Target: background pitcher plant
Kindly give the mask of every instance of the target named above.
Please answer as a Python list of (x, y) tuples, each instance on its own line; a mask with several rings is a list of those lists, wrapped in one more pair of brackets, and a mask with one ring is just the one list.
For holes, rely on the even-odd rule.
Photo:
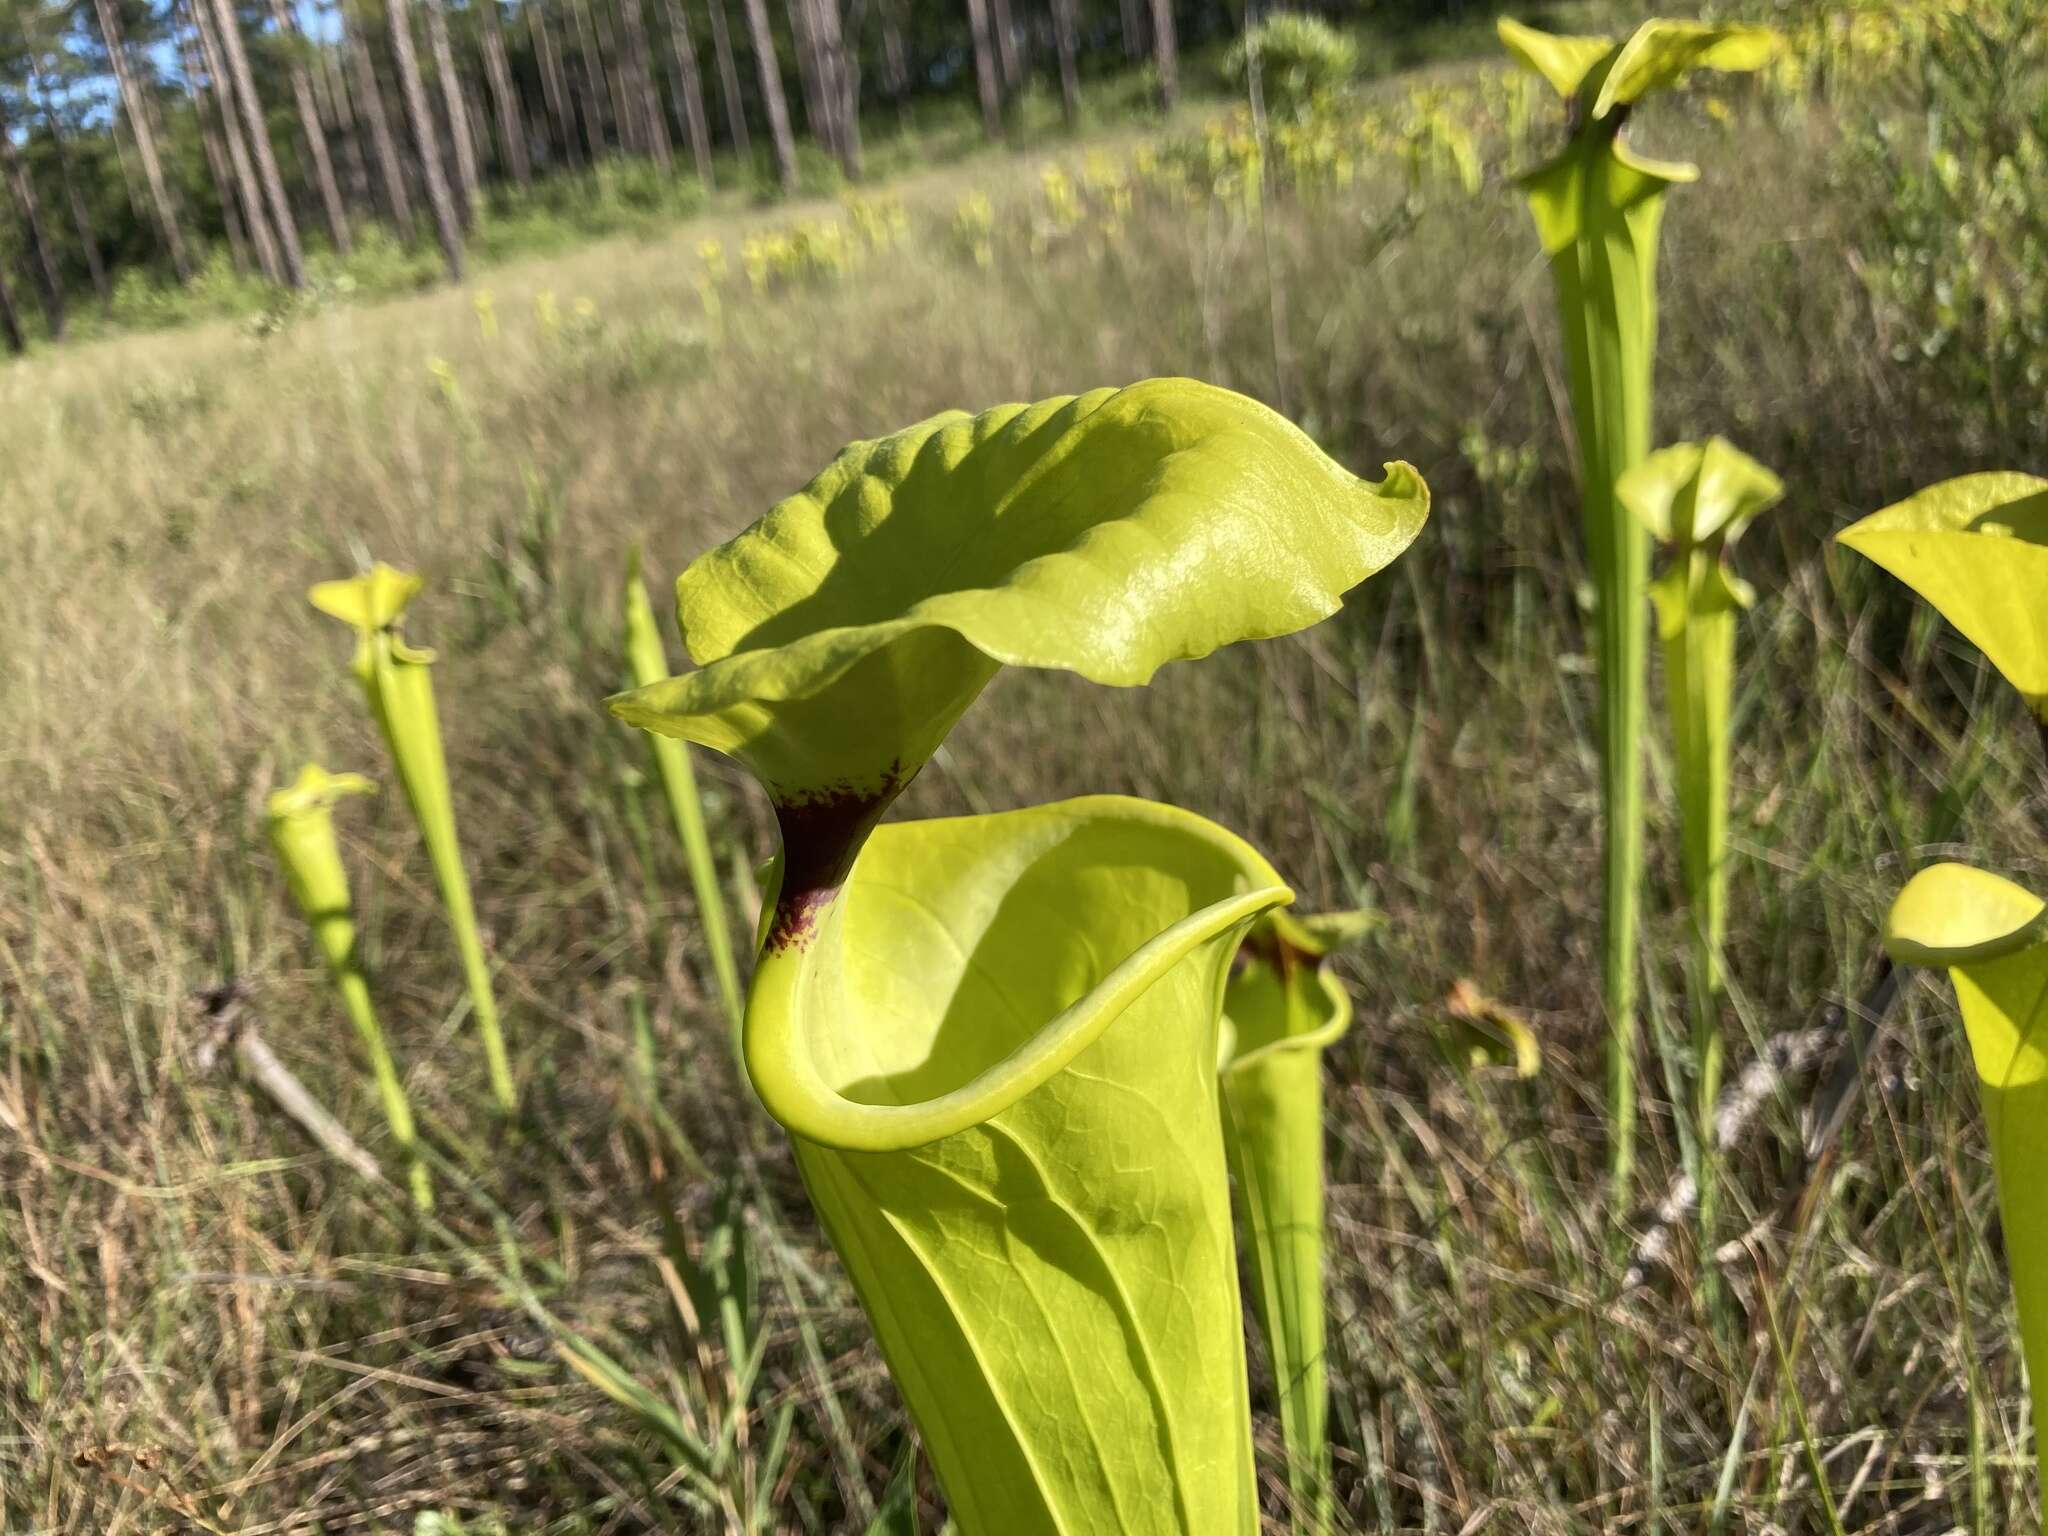
[(1326, 963), (1330, 950), (1372, 927), (1371, 913), (1347, 912), (1301, 917), (1277, 909), (1258, 920), (1241, 948), (1225, 994), (1221, 1082), (1224, 1126), (1243, 1232), (1249, 1299), (1270, 1354), (1294, 1500), (1318, 1532), (1328, 1529), (1331, 1514), (1324, 1286), (1325, 1170), (1322, 1068), (1324, 1052), (1351, 1024), (1352, 1000)]
[(1657, 327), (1656, 269), (1664, 193), (1699, 174), (1694, 166), (1639, 157), (1623, 141), (1623, 128), (1639, 99), (1680, 82), (1695, 69), (1756, 70), (1778, 47), (1774, 34), (1757, 29), (1652, 19), (1625, 40), (1543, 33), (1503, 17), (1499, 37), (1519, 62), (1545, 79), (1570, 104), (1571, 132), (1563, 151), (1520, 178), (1554, 277), (1580, 459), (1584, 536), (1595, 587), (1603, 814), (1603, 984), (1609, 1024), (1609, 1154), (1617, 1191), (1625, 1188), (1634, 1155), (1637, 953), (1643, 838), (1641, 738), (1647, 662), (1643, 612), (1648, 563), (1647, 532), (1615, 499), (1619, 478), (1649, 453), (1652, 430), (1652, 379)]
[(1617, 484), (1617, 498), (1643, 529), (1672, 551), (1666, 568), (1650, 585), (1658, 632), (1663, 645), (1665, 691), (1672, 735), (1681, 826), (1681, 866), (1694, 934), (1689, 974), (1694, 1034), (1694, 1111), (1703, 1240), (1711, 1246), (1714, 1203), (1712, 1120), (1720, 1094), (1725, 1048), (1720, 1022), (1722, 952), (1726, 933), (1730, 736), (1737, 615), (1754, 603), (1754, 591), (1726, 565), (1727, 552), (1754, 517), (1780, 499), (1784, 487), (1775, 475), (1719, 437), (1658, 450), (1626, 473)]
[(419, 1159), (412, 1108), (375, 1011), (357, 952), (353, 908), (331, 812), (338, 798), (375, 793), (375, 786), (361, 774), (331, 774), (308, 762), (291, 786), (271, 793), (265, 806), (268, 834), (296, 906), (306, 920), (340, 1000), (365, 1052), (391, 1139), (407, 1164), (411, 1196), (420, 1210), (432, 1209), (433, 1197), (427, 1169)]
[(403, 612), (423, 587), (421, 578), (378, 562), (370, 572), (355, 578), (319, 583), (307, 594), (314, 607), (355, 627), (359, 639), (351, 667), (362, 687), (420, 831), (458, 947), (494, 1098), (506, 1114), (516, 1107), (517, 1095), (460, 847), (429, 666), (434, 652), (407, 645), (397, 627)]
[(963, 1532), (1246, 1532), (1257, 1524), (1215, 1059), (1225, 966), (1248, 924), (1291, 894), (1265, 860), (1229, 833), (1182, 811), (1114, 797), (875, 830), (879, 818), (1002, 664), (1064, 669), (1103, 684), (1142, 685), (1164, 663), (1312, 625), (1413, 540), (1427, 514), (1427, 489), (1405, 464), (1371, 484), (1348, 474), (1287, 421), (1243, 396), (1181, 379), (966, 415), (953, 413), (845, 450), (821, 476), (678, 580), (678, 618), (698, 670), (611, 701), (621, 719), (735, 755), (774, 799), (784, 849), (745, 1021), (745, 1063), (764, 1105), (793, 1134), (808, 1188), (859, 1292)]

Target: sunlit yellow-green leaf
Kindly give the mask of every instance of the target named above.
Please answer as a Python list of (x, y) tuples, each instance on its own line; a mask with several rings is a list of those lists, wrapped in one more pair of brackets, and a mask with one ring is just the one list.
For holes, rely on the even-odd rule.
[(2048, 724), (2048, 480), (2020, 473), (1996, 472), (1970, 475), (1938, 484), (1851, 525), (1838, 539), (1906, 583), (1980, 649), (2024, 697), (2037, 718)]
[(1895, 960), (1911, 965), (1955, 967), (2004, 957), (2048, 940), (2048, 911), (2040, 898), (2000, 876), (1970, 866), (1942, 862), (1918, 873), (1902, 888), (1887, 916), (1885, 946)]
[(1256, 1524), (1244, 1367), (1217, 1079), (1218, 1014), (1226, 968), (1247, 926), (1290, 893), (1267, 863), (1241, 841), (1198, 817), (1145, 802), (1103, 797), (979, 817), (882, 825), (804, 945), (766, 958), (749, 1007), (748, 1064), (765, 1104), (793, 1132), (806, 1183), (869, 1314), (963, 1533), (1113, 1531), (1134, 1536), (1251, 1536)]
[(624, 720), (735, 755), (770, 791), (783, 840), (744, 1025), (744, 1061), (762, 1103), (794, 1136), (808, 1185), (869, 1313), (966, 1536), (1033, 1531), (1251, 1534), (1256, 1520), (1216, 1073), (1223, 969), (1246, 925), (1288, 894), (1263, 859), (1209, 823), (1136, 801), (1087, 801), (978, 819), (877, 828), (881, 816), (1002, 664), (1056, 668), (1108, 685), (1142, 685), (1161, 665), (1314, 624), (1411, 542), (1427, 515), (1427, 488), (1405, 464), (1362, 482), (1265, 406), (1208, 385), (1169, 379), (970, 415), (953, 413), (845, 450), (812, 484), (687, 570), (677, 585), (679, 622), (698, 670), (611, 701)]
[(1660, 18), (1645, 19), (1625, 41), (1599, 35), (1553, 34), (1504, 17), (1497, 19), (1497, 34), (1512, 56), (1525, 67), (1544, 77), (1561, 96), (1579, 101), (1588, 124), (1596, 124), (1654, 92), (1676, 86), (1694, 71), (1753, 72), (1766, 67), (1782, 47), (1782, 37), (1769, 29)]
[(1975, 1064), (1997, 1186), (2006, 1250), (2037, 1423), (2048, 1414), (2048, 907), (2034, 894), (1995, 875), (1957, 864), (1941, 864), (1918, 873), (1899, 894), (1886, 923), (1887, 952), (1900, 963), (1948, 967)]
[(740, 757), (783, 805), (829, 793), (887, 797), (917, 771), (1000, 664), (1066, 669), (1103, 684), (1141, 685), (1164, 663), (1202, 656), (1232, 642), (1294, 631), (1334, 613), (1345, 591), (1392, 560), (1423, 526), (1428, 492), (1411, 468), (1394, 464), (1377, 484), (1354, 478), (1283, 417), (1240, 395), (1189, 380), (1163, 379), (971, 415), (954, 412), (846, 449), (813, 483), (688, 569), (676, 584), (679, 624), (698, 670), (612, 701), (621, 719)]
[(1780, 35), (1765, 28), (1654, 18), (1641, 24), (1620, 47), (1607, 71), (1592, 108), (1594, 117), (1602, 117), (1619, 107), (1631, 105), (1653, 92), (1679, 85), (1689, 74), (1702, 69), (1727, 73), (1754, 72), (1767, 66), (1783, 45)]
[(1578, 95), (1595, 71), (1607, 65), (1617, 50), (1616, 42), (1607, 36), (1555, 34), (1535, 29), (1508, 17), (1497, 18), (1497, 34), (1512, 56), (1526, 68), (1546, 79), (1560, 96), (1570, 99)]
[(364, 575), (318, 583), (309, 590), (308, 597), (315, 608), (359, 630), (377, 631), (393, 627), (423, 587), (423, 579), (416, 574), (401, 571), (379, 561)]

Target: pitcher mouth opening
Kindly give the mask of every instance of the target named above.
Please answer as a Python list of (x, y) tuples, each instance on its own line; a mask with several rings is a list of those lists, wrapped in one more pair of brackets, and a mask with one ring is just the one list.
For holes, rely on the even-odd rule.
[(1141, 996), (1201, 950), (1212, 956), (1189, 1006), (1218, 1008), (1226, 960), (1254, 917), (1293, 898), (1265, 860), (1234, 835), (1188, 812), (1109, 795), (993, 815), (896, 824), (876, 829), (841, 881), (813, 887), (802, 899), (803, 941), (764, 949), (745, 1023), (749, 1074), (771, 1114), (801, 1137), (849, 1150), (899, 1150), (939, 1140), (1004, 1110), (1066, 1066)]

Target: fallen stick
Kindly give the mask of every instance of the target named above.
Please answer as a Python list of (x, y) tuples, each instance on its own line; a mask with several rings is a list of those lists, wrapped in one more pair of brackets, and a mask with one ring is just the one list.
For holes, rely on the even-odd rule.
[(195, 994), (195, 1000), (214, 1027), (214, 1033), (200, 1045), (198, 1061), (202, 1071), (212, 1070), (221, 1044), (230, 1044), (244, 1075), (321, 1148), (370, 1183), (390, 1187), (375, 1158), (360, 1145), (275, 1054), (262, 1037), (247, 1002), (248, 988), (239, 978)]

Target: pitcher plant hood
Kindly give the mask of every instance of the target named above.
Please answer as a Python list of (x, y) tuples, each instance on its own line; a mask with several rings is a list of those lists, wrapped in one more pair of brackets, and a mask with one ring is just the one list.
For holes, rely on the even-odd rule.
[(1428, 491), (1412, 467), (1393, 463), (1379, 483), (1351, 476), (1286, 419), (1242, 395), (1189, 380), (1160, 379), (969, 415), (955, 411), (845, 450), (809, 485), (688, 568), (676, 584), (679, 625), (698, 670), (610, 701), (622, 720), (738, 757), (784, 808), (885, 802), (914, 775), (1001, 664), (1070, 670), (1100, 684), (1141, 685), (1164, 663), (1200, 657), (1235, 641), (1289, 633), (1331, 615), (1347, 590), (1391, 561), (1417, 534), (1428, 512)]
[(1978, 648), (2022, 695), (2036, 719), (2048, 726), (2048, 480), (2011, 471), (1973, 474), (1938, 484), (1857, 522), (1838, 535), (1839, 540), (1907, 584)]
[(1679, 85), (1694, 71), (1750, 72), (1764, 68), (1778, 52), (1782, 39), (1769, 29), (1657, 18), (1646, 19), (1627, 39), (1546, 33), (1504, 16), (1496, 23), (1500, 40), (1518, 63), (1543, 77), (1572, 106), (1573, 140), (1556, 158), (1522, 176), (1545, 248), (1553, 254), (1579, 237), (1585, 223), (1580, 207), (1589, 193), (1584, 147), (1595, 146), (1613, 158), (1605, 174), (1593, 176), (1600, 197), (1617, 214), (1699, 174), (1695, 166), (1636, 155), (1619, 136), (1632, 107), (1647, 95)]

